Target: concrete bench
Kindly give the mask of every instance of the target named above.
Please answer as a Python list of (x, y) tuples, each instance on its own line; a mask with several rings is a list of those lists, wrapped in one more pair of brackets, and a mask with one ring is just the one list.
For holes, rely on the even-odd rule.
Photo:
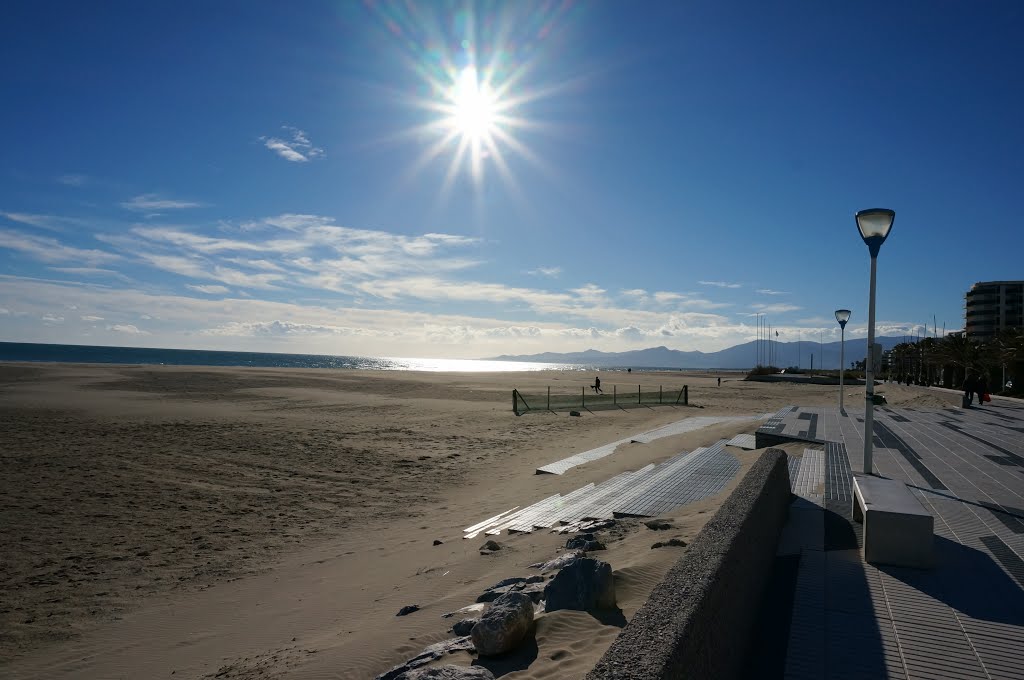
[(932, 516), (912, 493), (903, 482), (869, 476), (854, 476), (853, 517), (855, 521), (863, 522), (863, 555), (866, 562), (921, 568), (930, 568), (933, 562), (933, 539), (934, 521)]

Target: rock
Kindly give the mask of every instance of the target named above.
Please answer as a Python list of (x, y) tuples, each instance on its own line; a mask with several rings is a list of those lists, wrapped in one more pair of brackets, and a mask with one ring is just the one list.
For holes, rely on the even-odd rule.
[(605, 550), (605, 545), (596, 540), (593, 533), (583, 533), (569, 539), (566, 544), (566, 548), (586, 551)]
[(493, 540), (487, 540), (480, 548), (480, 555), (486, 555), (491, 554), (496, 551), (501, 550), (503, 546), (497, 542)]
[(538, 569), (543, 573), (550, 571), (562, 569), (583, 557), (583, 553), (575, 550), (574, 552), (566, 553), (547, 562), (530, 565), (530, 568), (534, 568)]
[(435, 539), (433, 542), (434, 547), (435, 546), (444, 544), (443, 543), (443, 541), (439, 540), (440, 539)]
[(474, 625), (480, 620), (478, 616), (469, 618), (462, 619), (453, 625), (451, 631), (457, 635), (462, 636), (469, 635)]
[(614, 580), (611, 567), (608, 563), (591, 558), (584, 557), (563, 568), (545, 587), (544, 598), (546, 602), (545, 610), (549, 612), (564, 609), (587, 611), (588, 610), (613, 608), (616, 603)]
[(484, 614), (476, 625), (472, 628), (471, 637), (478, 654), (482, 656), (494, 656), (511, 650), (517, 647), (531, 630), (534, 616), (533, 602), (530, 597), (522, 593), (510, 592), (498, 598)]
[(667, 530), (673, 528), (673, 525), (669, 522), (665, 520), (661, 519), (653, 519), (644, 522), (645, 526), (652, 530)]
[(538, 575), (533, 575), (525, 579), (524, 583), (529, 584), (535, 583), (542, 582), (546, 580), (544, 576)]
[(680, 539), (676, 538), (672, 538), (665, 542), (658, 542), (654, 543), (651, 547), (653, 549), (670, 546), (675, 547), (686, 547), (686, 542)]
[(557, 529), (557, 533), (562, 534), (584, 532), (590, 532), (616, 525), (616, 520), (612, 519), (596, 520), (573, 523)]
[(420, 669), (407, 672), (400, 680), (494, 680), (495, 676), (487, 669), (481, 666), (466, 666), (446, 665)]
[(409, 605), (402, 607), (396, 615), (397, 616), (404, 616), (419, 610), (420, 609), (419, 605), (415, 604), (413, 605)]
[(546, 584), (540, 583), (532, 583), (519, 586), (516, 591), (524, 594), (528, 596), (534, 604), (539, 604), (543, 599)]
[(467, 636), (443, 641), (426, 647), (421, 653), (405, 662), (377, 676), (375, 680), (408, 680), (410, 672), (432, 661), (457, 651), (466, 651), (471, 652), (475, 651), (471, 638)]
[(569, 415), (575, 417), (580, 417), (581, 413), (578, 411), (573, 410), (569, 412)]
[(500, 588), (524, 582), (526, 581), (526, 577), (508, 577), (510, 578), (503, 579), (489, 588), (488, 590)]

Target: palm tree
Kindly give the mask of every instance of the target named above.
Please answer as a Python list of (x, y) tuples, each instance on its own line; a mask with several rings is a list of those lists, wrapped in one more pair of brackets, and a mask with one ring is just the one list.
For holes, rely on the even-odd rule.
[(958, 333), (945, 336), (936, 348), (936, 356), (943, 364), (953, 367), (953, 384), (958, 385), (962, 383), (968, 372), (982, 370), (982, 350), (979, 343), (967, 337), (966, 333)]

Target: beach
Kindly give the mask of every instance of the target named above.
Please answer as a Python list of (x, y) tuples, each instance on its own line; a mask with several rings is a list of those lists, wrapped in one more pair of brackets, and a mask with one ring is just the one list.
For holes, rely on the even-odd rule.
[[(566, 538), (547, 532), (498, 537), (504, 549), (486, 557), (477, 551), (484, 539), (463, 540), (461, 529), (516, 506), (524, 506), (736, 433), (754, 431), (756, 422), (735, 421), (639, 445), (624, 445), (615, 454), (557, 475), (535, 475), (538, 466), (694, 415), (759, 415), (789, 404), (835, 405), (837, 386), (746, 383), (736, 374), (695, 373), (601, 372), (604, 390), (689, 386), (690, 405), (587, 412), (577, 419), (564, 412), (513, 415), (511, 390), (577, 393), (593, 383), (593, 374), (573, 371), (514, 373), (429, 373), (396, 371), (37, 364), (0, 364), (2, 493), (0, 497), (0, 540), (5, 545), (0, 594), (0, 674), (12, 677), (372, 677), (450, 635), (442, 615), (474, 602), (478, 593), (504, 577), (528, 575), (528, 565), (554, 556)], [(603, 622), (583, 612), (555, 612), (537, 621), (537, 657), (505, 671), (510, 678), (582, 677), (613, 640), (622, 622)], [(622, 614), (628, 620), (683, 548), (649, 548), (664, 535), (630, 519), (616, 525), (603, 558), (613, 566)], [(673, 512), (674, 536), (689, 542), (740, 476), (723, 493)], [(942, 408), (959, 402), (957, 395), (886, 384), (879, 387), (893, 405)], [(396, 619), (397, 610), (412, 603), (421, 611)], [(745, 470), (757, 457), (737, 453)], [(448, 657), (454, 663), (470, 663), (465, 652)], [(864, 388), (847, 387), (848, 405)]]

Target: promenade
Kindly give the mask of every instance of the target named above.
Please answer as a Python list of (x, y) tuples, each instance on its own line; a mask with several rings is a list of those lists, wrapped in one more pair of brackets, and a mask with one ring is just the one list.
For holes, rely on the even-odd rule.
[(875, 408), (873, 473), (905, 482), (935, 519), (935, 568), (924, 570), (866, 564), (860, 556), (861, 525), (851, 520), (853, 475), (862, 474), (864, 410), (786, 407), (765, 422), (755, 435), (759, 447), (787, 442), (805, 442), (804, 454), (789, 461), (794, 500), (778, 546), (769, 590), (763, 603), (747, 663), (747, 675), (755, 677), (820, 678), (1024, 678), (1024, 404), (999, 398), (979, 409), (936, 409)]

